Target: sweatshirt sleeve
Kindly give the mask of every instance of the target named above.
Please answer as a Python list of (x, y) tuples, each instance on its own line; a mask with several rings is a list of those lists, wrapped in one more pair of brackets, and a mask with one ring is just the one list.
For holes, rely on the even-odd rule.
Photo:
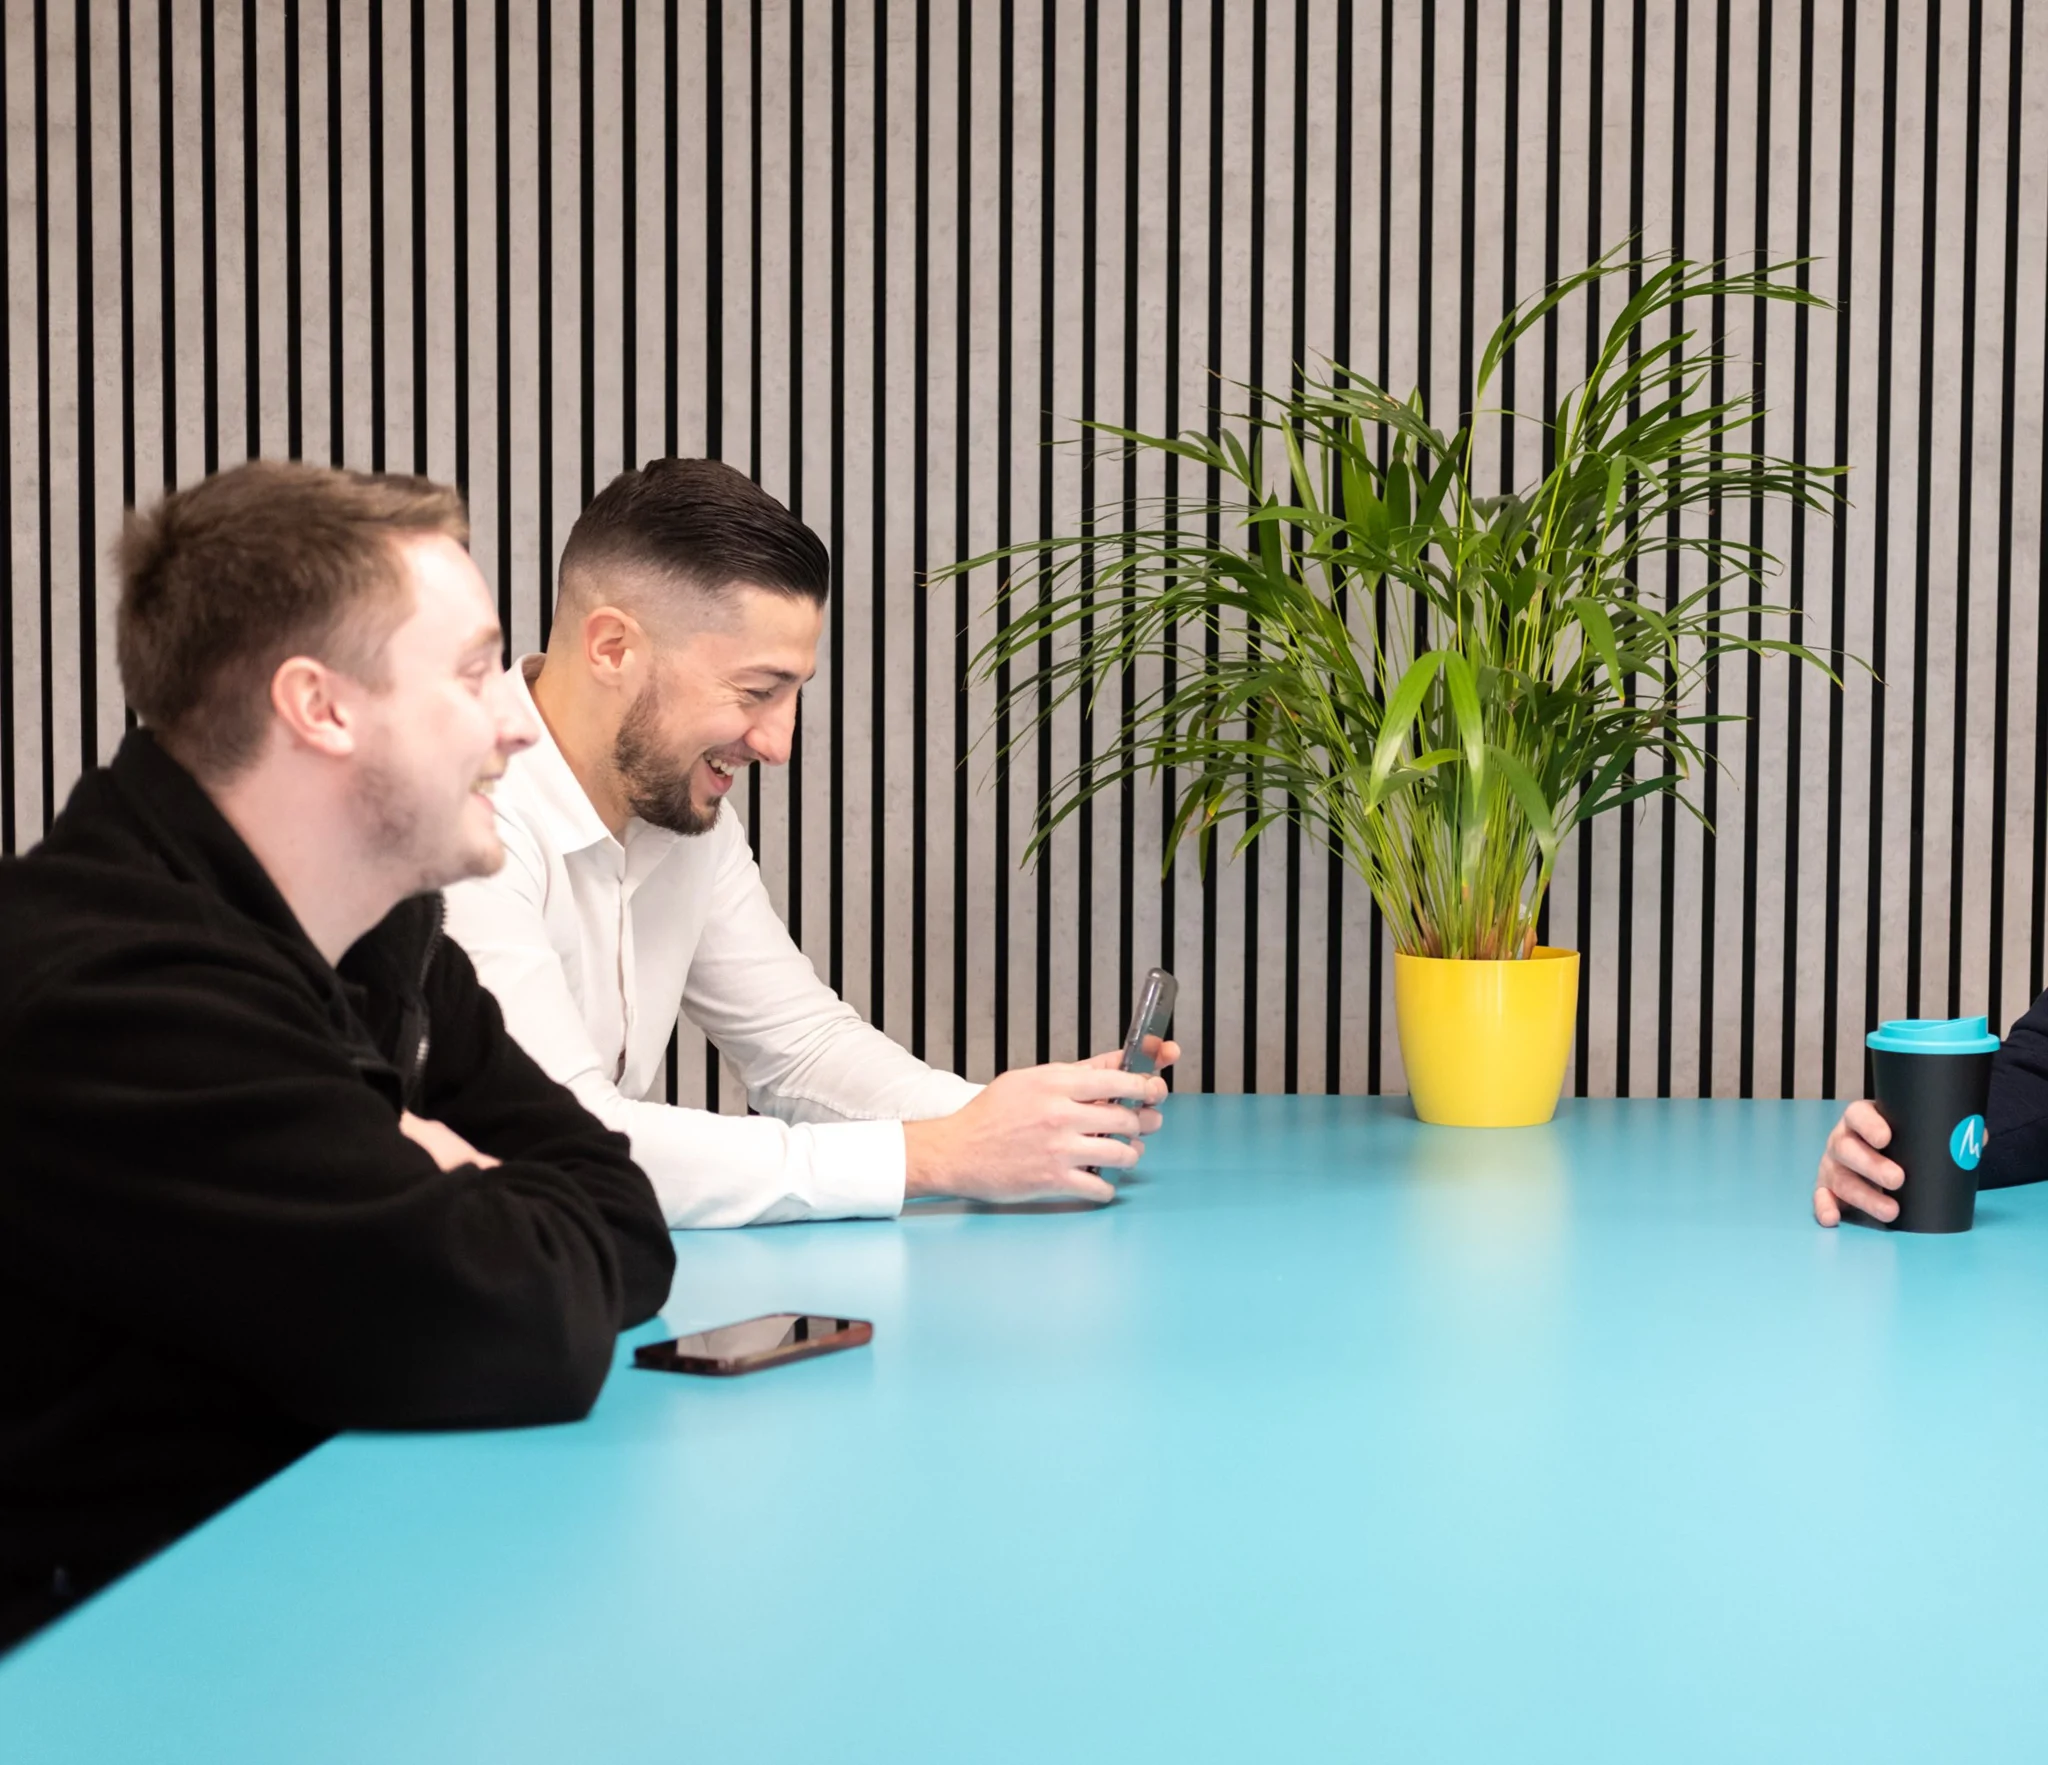
[(1979, 1174), (1979, 1188), (2012, 1186), (2048, 1178), (2048, 995), (2043, 995), (2013, 1027), (1993, 1061), (1986, 1116), (1989, 1135)]
[(259, 959), (194, 937), (127, 947), (81, 964), (22, 999), (0, 1031), (0, 1267), (11, 1280), (89, 1301), (136, 1333), (241, 1378), (286, 1412), (317, 1428), (507, 1425), (573, 1419), (589, 1409), (612, 1362), (616, 1332), (655, 1304), (666, 1256), (649, 1226), (646, 1184), (622, 1144), (549, 1089), (518, 1098), (523, 1066), (474, 1022), (440, 1069), (451, 1128), (477, 1136), (504, 1164), (445, 1171), (400, 1132), (395, 1105), (365, 1078), (304, 986)]
[(452, 939), (443, 939), (428, 974), (426, 992), (432, 1038), (420, 1110), (454, 1129), (474, 1146), (508, 1164), (538, 1162), (569, 1175), (600, 1215), (610, 1233), (622, 1281), (621, 1328), (653, 1317), (666, 1300), (674, 1272), (675, 1250), (651, 1183), (631, 1159), (626, 1136), (609, 1130), (563, 1087), (553, 1082), (508, 1033), (498, 1003), (480, 983), (469, 957)]

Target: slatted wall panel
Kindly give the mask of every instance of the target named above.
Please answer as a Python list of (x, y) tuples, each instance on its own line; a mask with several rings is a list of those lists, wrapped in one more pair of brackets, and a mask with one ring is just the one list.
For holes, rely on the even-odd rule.
[[(6, 0), (0, 83), (5, 175), (0, 627), (0, 844), (32, 845), (75, 776), (120, 737), (107, 546), (123, 505), (257, 451), (425, 471), (467, 487), (480, 559), (520, 649), (544, 638), (551, 564), (583, 499), (623, 464), (661, 452), (713, 452), (753, 472), (827, 537), (838, 571), (826, 652), (790, 768), (748, 781), (742, 805), (776, 896), (819, 969), (895, 1036), (970, 1073), (1112, 1042), (1144, 965), (1178, 970), (1192, 1075), (1213, 1089), (1399, 1089), (1386, 958), (1363, 890), (1284, 831), (1205, 881), (1188, 865), (1160, 882), (1161, 797), (1142, 788), (1080, 820), (1035, 872), (1017, 866), (1039, 784), (1107, 731), (1071, 720), (1007, 768), (969, 750), (990, 709), (962, 680), (996, 583), (921, 591), (922, 569), (1162, 484), (1082, 447), (1046, 448), (1086, 412), (1164, 429), (1204, 423), (1216, 376), (1283, 382), (1293, 362), (1328, 354), (1452, 408), (1478, 341), (1507, 300), (1631, 233), (1690, 253), (1802, 255), (1841, 315), (1729, 314), (1731, 349), (1761, 377), (1769, 447), (1854, 468), (1846, 518), (1763, 524), (1814, 642), (1872, 662), (1841, 694), (1777, 665), (1724, 667), (1714, 685), (1724, 769), (1703, 787), (1714, 833), (1660, 807), (1598, 825), (1560, 866), (1550, 932), (1588, 955), (1575, 1085), (1591, 1093), (1836, 1094), (1861, 1083), (1860, 1033), (1876, 1015), (1979, 1009), (2010, 1019), (2043, 983), (2048, 778), (2037, 717), (2048, 672), (2041, 608), (2048, 18), (2011, 0), (1444, 0), (982, 0), (727, 0)], [(1572, 381), (1586, 345), (1577, 320), (1520, 365), (1519, 398)], [(678, 1095), (736, 1105), (698, 1044), (683, 1044)], [(1501, 468), (1534, 470), (1533, 437)]]

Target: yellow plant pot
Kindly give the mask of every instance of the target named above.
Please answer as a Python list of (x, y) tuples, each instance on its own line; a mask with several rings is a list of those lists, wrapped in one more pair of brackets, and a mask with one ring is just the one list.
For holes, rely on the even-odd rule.
[(1397, 1030), (1413, 1106), (1420, 1120), (1443, 1125), (1502, 1127), (1537, 1125), (1552, 1119), (1571, 1051), (1576, 1017), (1579, 963), (1578, 952), (1537, 946), (1528, 959), (1504, 961), (1443, 959), (1394, 954)]

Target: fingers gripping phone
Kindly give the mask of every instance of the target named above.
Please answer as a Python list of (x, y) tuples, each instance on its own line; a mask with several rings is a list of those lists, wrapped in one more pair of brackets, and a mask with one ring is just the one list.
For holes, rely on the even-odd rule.
[(1122, 1057), (1122, 1070), (1150, 1075), (1157, 1071), (1159, 1055), (1167, 1038), (1177, 997), (1177, 982), (1171, 973), (1156, 967), (1149, 970), (1141, 987), (1127, 1032)]
[(727, 1377), (870, 1342), (873, 1332), (869, 1321), (805, 1314), (773, 1314), (636, 1348), (634, 1358), (636, 1366), (681, 1373)]

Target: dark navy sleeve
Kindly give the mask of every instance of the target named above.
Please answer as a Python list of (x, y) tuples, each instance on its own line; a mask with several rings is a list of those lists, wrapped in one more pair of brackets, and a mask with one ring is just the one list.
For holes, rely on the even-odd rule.
[(2012, 1027), (1993, 1063), (1987, 1110), (1988, 1143), (1979, 1172), (1979, 1188), (2002, 1187), (2048, 1179), (2048, 994), (2044, 994)]

